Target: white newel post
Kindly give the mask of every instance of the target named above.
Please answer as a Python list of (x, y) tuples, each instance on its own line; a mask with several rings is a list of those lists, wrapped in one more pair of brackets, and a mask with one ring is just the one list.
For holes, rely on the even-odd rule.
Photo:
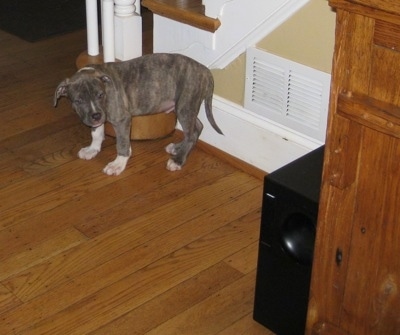
[[(138, 57), (142, 55), (142, 18), (140, 15), (140, 1), (134, 0), (101, 0), (101, 20), (103, 52), (103, 62), (112, 62), (117, 59), (123, 61)], [(85, 0), (86, 4), (87, 43), (88, 48), (87, 53), (90, 56), (99, 56), (99, 32), (98, 15), (97, 0)], [(139, 6), (134, 5), (138, 2)]]
[(88, 55), (95, 56), (99, 55), (99, 42), (98, 21), (98, 17), (97, 0), (86, 0), (86, 15), (87, 35)]
[(127, 60), (138, 57), (142, 55), (142, 18), (140, 15), (140, 0), (138, 8), (135, 6), (136, 0), (114, 0), (115, 4), (115, 11), (114, 24), (115, 30), (115, 57), (119, 60)]

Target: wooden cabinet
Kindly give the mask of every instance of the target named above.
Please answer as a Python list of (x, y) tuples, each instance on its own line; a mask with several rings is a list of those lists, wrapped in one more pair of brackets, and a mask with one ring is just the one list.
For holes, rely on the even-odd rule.
[(335, 51), (333, 65), (330, 110), (321, 195), (307, 323), (307, 334), (342, 334), (367, 335), (372, 334), (393, 335), (400, 334), (400, 0), (330, 0), (330, 5), (336, 10), (337, 18)]

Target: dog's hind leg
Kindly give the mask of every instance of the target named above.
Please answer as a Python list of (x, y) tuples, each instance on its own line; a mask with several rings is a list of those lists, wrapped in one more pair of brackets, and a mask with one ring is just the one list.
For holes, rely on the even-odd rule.
[(91, 133), (92, 137), (92, 141), (90, 145), (81, 149), (78, 153), (78, 157), (82, 159), (89, 160), (93, 158), (99, 153), (101, 149), (102, 143), (104, 140), (104, 124), (96, 128), (92, 128), (92, 132)]
[(180, 170), (185, 163), (188, 156), (192, 150), (196, 143), (201, 133), (203, 126), (200, 120), (197, 118), (192, 122), (185, 122), (185, 120), (179, 120), (183, 129), (184, 137), (183, 141), (175, 144), (173, 143), (170, 144), (165, 148), (168, 153), (173, 156), (168, 160), (166, 168), (171, 171), (175, 171)]

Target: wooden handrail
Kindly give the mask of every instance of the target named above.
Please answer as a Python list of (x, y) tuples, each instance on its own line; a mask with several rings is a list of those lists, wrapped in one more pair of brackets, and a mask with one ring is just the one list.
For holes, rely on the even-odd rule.
[(154, 14), (169, 18), (176, 21), (184, 23), (209, 32), (215, 32), (220, 27), (221, 23), (218, 18), (207, 17), (204, 13), (204, 7), (201, 3), (201, 1), (196, 1), (194, 0), (190, 1), (168, 0), (143, 0), (141, 5), (152, 11)]

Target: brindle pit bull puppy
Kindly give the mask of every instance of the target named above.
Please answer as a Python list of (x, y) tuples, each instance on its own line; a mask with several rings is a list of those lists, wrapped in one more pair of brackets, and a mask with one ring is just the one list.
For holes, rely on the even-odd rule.
[(131, 155), (130, 134), (132, 116), (175, 111), (184, 133), (184, 138), (182, 142), (169, 144), (165, 149), (171, 156), (167, 163), (167, 169), (171, 171), (180, 170), (197, 141), (203, 126), (197, 117), (202, 102), (204, 101), (206, 114), (210, 123), (217, 132), (222, 134), (212, 115), (212, 100), (214, 84), (212, 75), (208, 68), (188, 57), (177, 54), (150, 54), (129, 61), (92, 65), (83, 68), (76, 73), (72, 77), (61, 82), (56, 89), (54, 97), (54, 107), (60, 97), (65, 96), (72, 102), (72, 106), (79, 116), (83, 123), (92, 128), (92, 141), (90, 145), (81, 149), (77, 155), (82, 159), (90, 160), (100, 152), (102, 143), (104, 139), (104, 124), (106, 120), (113, 125), (116, 135), (117, 157), (102, 170), (109, 175), (119, 175), (125, 168), (128, 160)]

